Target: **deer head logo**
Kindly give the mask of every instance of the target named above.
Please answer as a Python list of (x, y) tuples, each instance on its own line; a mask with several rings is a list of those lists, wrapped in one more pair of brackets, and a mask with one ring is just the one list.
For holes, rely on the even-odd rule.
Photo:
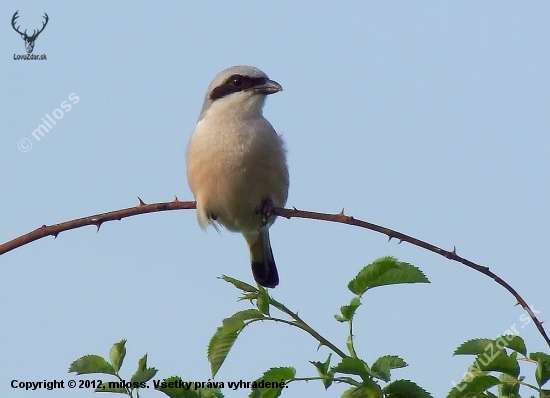
[(34, 30), (32, 35), (27, 35), (27, 29), (23, 32), (19, 31), (19, 26), (16, 27), (16, 20), (19, 16), (17, 10), (16, 13), (13, 15), (11, 23), (14, 30), (19, 33), (25, 42), (26, 51), (30, 54), (34, 50), (35, 41), (40, 33), (43, 31), (48, 22), (49, 18), (47, 14), (45, 13), (43, 25), (38, 31)]

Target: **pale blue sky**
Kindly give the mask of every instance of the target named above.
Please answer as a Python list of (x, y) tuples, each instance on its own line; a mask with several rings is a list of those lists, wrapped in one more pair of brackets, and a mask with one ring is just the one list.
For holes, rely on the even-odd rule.
[[(147, 203), (192, 198), (185, 179), (184, 148), (193, 129), (207, 85), (219, 70), (235, 64), (256, 65), (285, 88), (268, 99), (264, 113), (287, 143), (291, 181), (288, 206), (324, 212), (339, 211), (407, 233), (458, 253), (491, 269), (511, 284), (550, 322), (548, 275), (550, 135), (550, 4), (546, 2), (390, 2), (340, 2), (329, 5), (316, 2), (124, 2), (3, 1), (0, 5), (0, 69), (2, 129), (0, 136), (0, 241), (4, 242), (39, 226), (136, 205), (138, 195)], [(10, 381), (70, 380), (78, 378), (66, 372), (71, 361), (86, 353), (107, 354), (112, 343), (127, 337), (128, 355), (122, 373), (130, 377), (139, 358), (147, 351), (150, 365), (160, 369), (157, 379), (177, 374), (188, 380), (206, 381), (210, 376), (206, 353), (207, 342), (222, 319), (245, 307), (233, 287), (215, 278), (223, 273), (252, 283), (246, 246), (240, 235), (199, 230), (193, 210), (145, 215), (103, 225), (99, 234), (91, 226), (35, 242), (0, 257), (0, 353), (0, 397), (90, 397), (92, 390), (26, 391), (10, 389)], [(412, 379), (437, 397), (445, 396), (473, 359), (451, 356), (458, 344), (473, 337), (493, 337), (520, 323), (521, 310), (508, 293), (487, 278), (439, 256), (368, 231), (316, 221), (294, 219), (276, 221), (271, 236), (282, 283), (271, 293), (343, 349), (347, 330), (331, 316), (352, 298), (345, 285), (363, 266), (381, 255), (392, 255), (422, 268), (433, 284), (389, 287), (368, 292), (356, 319), (356, 349), (370, 363), (381, 355), (396, 354), (411, 366), (394, 372), (392, 377)], [(317, 374), (309, 360), (324, 360), (329, 352), (303, 333), (283, 325), (256, 323), (242, 334), (216, 379), (220, 381), (254, 380), (271, 366), (295, 366), (300, 378)], [(24, 54), (24, 42), (10, 27), (11, 16), (19, 9), (21, 26), (39, 27), (45, 11), (51, 20), (36, 42), (34, 54), (47, 54), (47, 61), (15, 61), (12, 54)], [(51, 114), (73, 92), (81, 99), (39, 142), (30, 135), (46, 114)], [(344, 388), (336, 385), (325, 394), (320, 383), (294, 383), (283, 397), (339, 396)], [(548, 350), (532, 323), (520, 329), (530, 351)], [(25, 137), (34, 144), (25, 154), (16, 144)], [(224, 390), (227, 397), (244, 397), (247, 392)], [(526, 363), (523, 373), (533, 375), (534, 368)], [(149, 389), (143, 397), (162, 396)]]

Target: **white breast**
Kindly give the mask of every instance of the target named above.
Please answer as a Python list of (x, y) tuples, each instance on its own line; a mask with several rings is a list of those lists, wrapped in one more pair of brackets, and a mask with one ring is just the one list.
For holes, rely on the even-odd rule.
[(230, 230), (242, 232), (253, 232), (258, 230), (261, 225), (261, 218), (255, 212), (264, 199), (270, 198), (277, 207), (285, 206), (288, 192), (289, 181), (284, 144), (281, 138), (266, 119), (262, 116), (251, 118), (243, 117), (229, 119), (208, 113), (197, 125), (187, 148), (187, 173), (189, 185), (197, 202), (197, 211), (199, 222), (203, 227), (212, 222), (209, 217), (216, 216), (218, 222)]

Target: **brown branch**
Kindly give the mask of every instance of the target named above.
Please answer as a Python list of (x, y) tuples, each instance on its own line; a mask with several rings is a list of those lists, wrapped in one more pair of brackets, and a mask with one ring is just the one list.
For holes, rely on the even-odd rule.
[(423, 241), (399, 232), (345, 215), (343, 210), (338, 214), (329, 214), (306, 211), (302, 211), (295, 208), (291, 209), (274, 208), (272, 213), (287, 218), (303, 218), (320, 220), (352, 225), (378, 232), (388, 236), (389, 240), (395, 238), (402, 242), (407, 242), (440, 255), (446, 258), (463, 264), (493, 279), (495, 282), (503, 287), (516, 298), (517, 304), (521, 305), (531, 318), (542, 336), (550, 348), (550, 339), (542, 325), (527, 303), (512, 286), (491, 271), (488, 267), (479, 265), (456, 254), (456, 249), (454, 246), (452, 251), (448, 251)]
[(48, 226), (44, 225), (29, 233), (20, 236), (12, 240), (0, 245), (0, 255), (24, 245), (47, 236), (53, 236), (55, 239), (59, 233), (69, 230), (91, 225), (95, 225), (98, 231), (103, 222), (118, 220), (132, 216), (148, 213), (173, 210), (186, 209), (195, 209), (197, 204), (193, 201), (186, 201), (182, 202), (175, 198), (172, 202), (149, 204), (145, 204), (138, 196), (139, 202), (138, 206), (105, 213), (98, 214)]
[[(338, 214), (331, 214), (303, 211), (295, 209), (271, 208), (272, 213), (287, 218), (300, 218), (313, 219), (334, 222), (356, 226), (378, 232), (388, 236), (390, 240), (395, 237), (400, 242), (407, 242), (440, 255), (446, 258), (463, 264), (491, 278), (514, 296), (517, 301), (530, 316), (543, 338), (550, 348), (550, 339), (539, 320), (525, 301), (510, 285), (495, 274), (487, 267), (479, 265), (457, 255), (455, 249), (448, 251), (418, 239), (390, 229), (345, 215), (343, 210)], [(197, 204), (193, 201), (180, 201), (176, 198), (172, 202), (145, 204), (140, 198), (138, 206), (77, 219), (49, 226), (45, 225), (31, 232), (0, 245), (0, 255), (31, 242), (47, 236), (56, 236), (61, 232), (89, 225), (95, 225), (98, 230), (103, 222), (122, 219), (128, 217), (146, 213), (184, 209), (195, 209)]]

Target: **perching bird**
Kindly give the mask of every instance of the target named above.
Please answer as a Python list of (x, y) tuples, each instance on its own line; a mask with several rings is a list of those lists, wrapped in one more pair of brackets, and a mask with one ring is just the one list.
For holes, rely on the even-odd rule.
[(274, 221), (274, 216), (264, 219), (271, 206), (284, 207), (288, 196), (289, 178), (284, 142), (265, 118), (262, 111), (266, 96), (281, 91), (282, 87), (257, 68), (249, 66), (235, 66), (224, 70), (215, 77), (208, 88), (197, 124), (187, 148), (187, 180), (196, 201), (198, 222), (203, 229), (209, 224), (215, 226), (215, 221), (229, 230), (242, 233), (249, 247), (253, 277), (259, 285), (272, 288), (278, 285), (279, 278), (270, 243), (268, 230)]

